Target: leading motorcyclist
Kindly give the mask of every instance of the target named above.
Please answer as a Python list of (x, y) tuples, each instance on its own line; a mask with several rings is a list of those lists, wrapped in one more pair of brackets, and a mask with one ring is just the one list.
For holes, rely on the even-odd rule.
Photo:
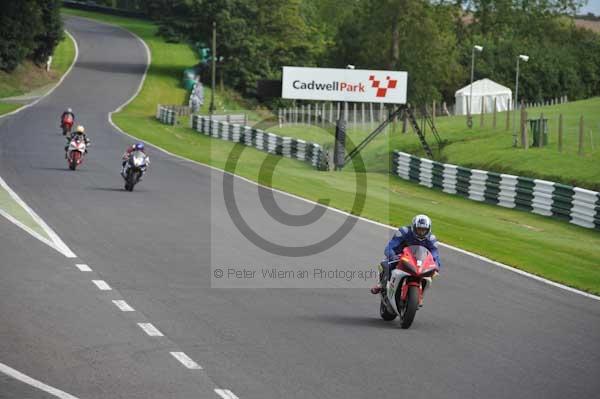
[(415, 245), (419, 245), (427, 248), (432, 255), (439, 268), (441, 268), (441, 263), (437, 247), (438, 243), (436, 237), (431, 232), (432, 221), (427, 215), (420, 214), (414, 217), (410, 226), (404, 226), (399, 228), (387, 245), (384, 251), (386, 259), (381, 262), (380, 282), (370, 289), (372, 294), (379, 294), (386, 285), (390, 277), (391, 271), (395, 266), (399, 258), (398, 254), (402, 253), (403, 249), (409, 246)]
[(71, 108), (67, 108), (62, 114), (60, 120), (60, 127), (63, 128), (64, 128), (64, 124), (70, 116), (71, 122), (72, 125), (75, 121), (75, 115), (72, 110)]
[[(146, 157), (146, 164), (149, 165), (149, 160), (148, 156), (145, 151), (145, 146), (143, 142), (137, 142), (128, 147), (123, 155), (122, 160), (122, 170), (121, 172), (122, 176), (125, 176), (125, 171), (127, 163), (132, 153), (136, 151), (141, 151)], [(140, 179), (141, 181), (141, 176)]]

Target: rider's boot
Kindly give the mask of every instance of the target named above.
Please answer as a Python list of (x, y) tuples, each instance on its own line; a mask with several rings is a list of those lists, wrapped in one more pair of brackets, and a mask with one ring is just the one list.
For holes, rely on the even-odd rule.
[(379, 282), (374, 286), (370, 289), (370, 292), (375, 295), (381, 293), (383, 289), (384, 290), (387, 283), (386, 272), (384, 268), (383, 261), (379, 266)]

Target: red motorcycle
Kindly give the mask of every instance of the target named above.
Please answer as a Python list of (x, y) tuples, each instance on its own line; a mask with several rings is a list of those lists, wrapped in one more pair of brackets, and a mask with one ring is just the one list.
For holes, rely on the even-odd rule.
[(63, 136), (66, 136), (71, 133), (72, 127), (74, 122), (73, 117), (72, 115), (66, 114), (61, 123), (61, 127), (63, 132)]
[(75, 170), (83, 161), (83, 157), (86, 151), (86, 144), (85, 140), (77, 135), (70, 140), (67, 152), (67, 160), (70, 170)]
[(391, 276), (385, 288), (381, 292), (380, 314), (383, 319), (387, 321), (393, 320), (399, 316), (402, 328), (406, 329), (410, 327), (414, 319), (416, 312), (422, 304), (424, 290), (428, 288), (431, 283), (431, 277), (440, 270), (432, 255), (427, 248), (417, 245), (405, 247), (396, 264), (395, 269), (391, 271)]

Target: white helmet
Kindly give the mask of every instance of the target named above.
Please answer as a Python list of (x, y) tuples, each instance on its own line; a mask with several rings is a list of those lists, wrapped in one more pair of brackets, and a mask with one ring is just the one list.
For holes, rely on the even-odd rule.
[(431, 232), (431, 227), (432, 223), (429, 217), (423, 214), (419, 214), (414, 217), (411, 225), (411, 229), (416, 238), (421, 241), (427, 239)]

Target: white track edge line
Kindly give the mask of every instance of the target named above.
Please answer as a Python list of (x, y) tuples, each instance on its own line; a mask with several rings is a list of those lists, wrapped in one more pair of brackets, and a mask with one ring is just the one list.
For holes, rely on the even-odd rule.
[(77, 42), (68, 30), (65, 29), (64, 31), (67, 35), (73, 41), (75, 49), (75, 55), (73, 60), (71, 64), (67, 70), (55, 85), (47, 92), (34, 101), (6, 114), (0, 115), (0, 119), (13, 115), (35, 105), (40, 101), (53, 92), (63, 81), (71, 71), (78, 59), (79, 54)]
[(68, 258), (75, 258), (77, 257), (70, 249), (50, 227), (45, 223), (43, 219), (20, 198), (16, 192), (12, 190), (8, 184), (0, 176), (0, 186), (6, 190), (13, 199), (19, 205), (23, 208), (46, 233), (54, 243), (54, 248)]
[(78, 398), (63, 391), (59, 389), (50, 386), (44, 383), (26, 375), (0, 362), (0, 371), (9, 376), (20, 381), (52, 395), (61, 399), (78, 399)]
[[(281, 190), (266, 186), (246, 178), (213, 166), (180, 156), (151, 143), (146, 143), (150, 146), (170, 156), (205, 167), (227, 174), (256, 186), (264, 188), (314, 205), (323, 207), (331, 211), (339, 213), (369, 223), (392, 230), (396, 230), (396, 227), (372, 220), (366, 218), (361, 216), (353, 215), (345, 211), (327, 206), (305, 198)], [(595, 300), (600, 301), (600, 297), (550, 280), (485, 257), (457, 247), (439, 242), (440, 245), (445, 247), (475, 258), (484, 262), (541, 282), (554, 287), (558, 288)], [(137, 91), (127, 102), (108, 114), (108, 121), (114, 128), (122, 134), (135, 139), (139, 139), (123, 130), (112, 121), (112, 113), (118, 112), (135, 98), (141, 90), (151, 63), (151, 53), (146, 43), (136, 34), (126, 29), (119, 27), (129, 33), (142, 43), (147, 52), (148, 62), (147, 66)]]

